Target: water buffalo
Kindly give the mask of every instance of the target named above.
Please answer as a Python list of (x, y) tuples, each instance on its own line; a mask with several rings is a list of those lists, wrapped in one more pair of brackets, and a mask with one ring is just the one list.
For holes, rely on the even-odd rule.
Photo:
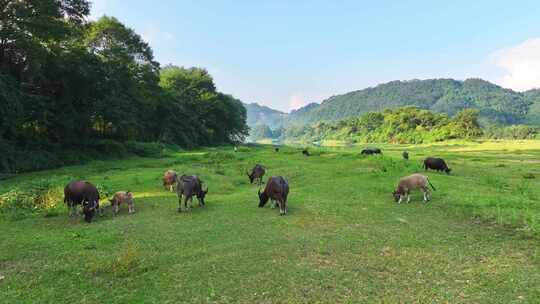
[(424, 198), (424, 203), (426, 203), (430, 200), (431, 196), (428, 188), (428, 184), (433, 188), (431, 189), (436, 190), (429, 180), (428, 177), (420, 174), (414, 174), (409, 176), (401, 178), (396, 189), (392, 194), (395, 201), (399, 204), (405, 196), (408, 204), (410, 201), (410, 197), (409, 195), (411, 190), (419, 189), (423, 192)]
[(275, 147), (274, 151), (275, 149), (275, 152), (279, 152), (280, 148), (279, 150), (279, 147)]
[(378, 148), (366, 148), (361, 151), (362, 156), (363, 155), (369, 155), (378, 154), (382, 154), (382, 151)]
[(306, 149), (305, 148), (302, 152), (303, 155), (306, 156), (310, 156), (310, 154), (308, 150)]
[[(181, 204), (182, 202), (182, 196), (184, 196), (184, 206), (187, 211), (191, 211), (192, 198), (194, 195), (198, 198), (199, 206), (204, 207), (205, 205), (204, 199), (208, 191), (208, 187), (204, 191), (202, 187), (203, 182), (196, 176), (189, 176), (183, 175), (177, 179), (176, 193), (177, 191), (179, 205), (178, 212), (182, 212)], [(187, 203), (189, 199), (190, 204), (189, 208)]]
[(176, 171), (172, 170), (167, 170), (164, 174), (162, 179), (163, 181), (163, 185), (165, 189), (169, 189), (169, 191), (173, 192), (173, 187), (177, 180), (177, 178), (178, 176)]
[(119, 205), (122, 203), (126, 203), (128, 206), (128, 211), (130, 214), (135, 212), (132, 193), (129, 191), (118, 191), (120, 192), (116, 192), (111, 200), (111, 204), (114, 208), (114, 215), (118, 214), (119, 210)]
[(259, 207), (261, 208), (265, 206), (269, 199), (272, 200), (273, 207), (275, 207), (275, 201), (277, 201), (280, 209), (280, 215), (285, 215), (287, 212), (287, 199), (289, 192), (289, 186), (287, 180), (280, 176), (273, 176), (268, 179), (265, 189), (262, 193), (259, 188), (258, 194), (259, 198)]
[(447, 165), (443, 159), (439, 158), (438, 158), (429, 157), (424, 160), (424, 168), (426, 171), (430, 169), (438, 171), (443, 171), (447, 173), (448, 174), (450, 174), (451, 170)]
[(405, 160), (408, 160), (409, 158), (409, 153), (407, 151), (403, 151), (402, 155)]
[(76, 206), (81, 205), (83, 210), (84, 218), (86, 222), (90, 223), (93, 217), (94, 217), (95, 211), (99, 209), (99, 201), (100, 197), (97, 188), (92, 184), (86, 181), (72, 181), (65, 186), (64, 191), (64, 202), (68, 205), (70, 216), (73, 216), (76, 212)]
[(262, 183), (262, 179), (265, 173), (265, 167), (259, 164), (256, 164), (253, 168), (251, 172), (252, 173), (246, 172), (246, 173), (249, 178), (251, 185), (253, 182), (253, 181), (257, 179), (258, 180), (258, 184), (261, 185)]

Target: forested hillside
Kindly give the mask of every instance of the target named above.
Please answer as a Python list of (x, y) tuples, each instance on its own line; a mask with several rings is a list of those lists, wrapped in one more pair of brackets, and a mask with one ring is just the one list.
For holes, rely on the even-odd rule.
[(525, 94), (502, 88), (496, 85), (480, 79), (469, 79), (465, 81), (460, 81), (449, 79), (434, 79), (430, 80), (395, 81), (365, 89), (331, 97), (324, 101), (320, 105), (312, 104), (289, 115), (287, 121), (288, 125), (310, 124), (322, 121), (335, 121), (346, 118), (355, 117), (368, 112), (378, 112), (387, 109), (408, 106), (413, 106), (453, 115), (459, 111), (468, 108), (478, 109), (479, 113), (479, 119), (482, 124), (516, 124), (536, 121), (540, 108), (538, 98), (536, 107), (531, 107), (534, 101), (534, 96), (538, 97), (538, 92), (532, 92)]
[(281, 127), (287, 114), (280, 111), (269, 108), (270, 107), (260, 105), (256, 103), (252, 103), (248, 104), (243, 104), (247, 111), (247, 124), (252, 128), (258, 125), (265, 125), (272, 129), (277, 129)]
[(102, 155), (134, 146), (133, 141), (170, 143), (184, 147), (219, 144), (240, 141), (247, 135), (246, 110), (239, 100), (217, 91), (212, 78), (205, 69), (168, 66), (162, 69), (154, 57), (151, 47), (135, 32), (112, 17), (104, 17), (90, 23), (87, 18), (90, 9), (88, 0), (28, 0), (3, 2), (0, 17), (0, 141), (0, 171), (32, 170), (76, 162), (82, 155), (94, 151)]

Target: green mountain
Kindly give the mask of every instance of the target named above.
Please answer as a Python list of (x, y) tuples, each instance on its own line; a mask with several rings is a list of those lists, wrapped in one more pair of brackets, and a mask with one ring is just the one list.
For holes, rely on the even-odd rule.
[(527, 113), (525, 117), (525, 123), (535, 125), (540, 125), (540, 89), (534, 89), (536, 90), (531, 90), (524, 93), (524, 95), (528, 102), (531, 104)]
[(243, 104), (247, 111), (247, 125), (252, 129), (256, 126), (261, 125), (265, 125), (272, 129), (277, 129), (281, 127), (287, 114), (256, 103), (252, 103), (250, 104)]
[(323, 121), (334, 121), (346, 118), (359, 116), (364, 113), (374, 111), (378, 112), (390, 108), (413, 106), (438, 112), (443, 112), (452, 115), (465, 108), (473, 108), (479, 110), (479, 119), (482, 124), (511, 124), (540, 122), (540, 91), (536, 90), (523, 93), (512, 91), (480, 79), (470, 79), (463, 81), (459, 81), (451, 79), (431, 79), (427, 80), (394, 81), (369, 88), (331, 97), (319, 104), (311, 104), (289, 114), (286, 120), (286, 125), (296, 125), (311, 124)]

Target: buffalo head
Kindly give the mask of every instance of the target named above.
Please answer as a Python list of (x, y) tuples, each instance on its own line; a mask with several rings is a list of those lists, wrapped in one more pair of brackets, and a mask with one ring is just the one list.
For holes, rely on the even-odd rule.
[(269, 198), (265, 191), (261, 193), (260, 189), (258, 190), (259, 202), (259, 206), (260, 208), (264, 207), (267, 202)]

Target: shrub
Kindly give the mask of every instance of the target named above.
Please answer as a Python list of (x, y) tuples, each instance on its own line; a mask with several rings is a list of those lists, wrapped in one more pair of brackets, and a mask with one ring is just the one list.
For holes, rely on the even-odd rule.
[(105, 139), (105, 140), (96, 141), (96, 142), (91, 145), (96, 151), (103, 154), (106, 158), (113, 157), (119, 157), (126, 156), (127, 152), (126, 148), (122, 143), (112, 140)]
[[(160, 143), (147, 143), (131, 141), (124, 143), (127, 151), (136, 155), (143, 157), (162, 157), (164, 153), (165, 145)], [(169, 146), (172, 147), (177, 147), (175, 146)]]
[(42, 179), (40, 180), (36, 180), (21, 187), (12, 189), (9, 191), (0, 195), (0, 213), (10, 213), (15, 214), (30, 213), (42, 211), (49, 211), (61, 205), (63, 196), (62, 186), (60, 186), (49, 179)]

